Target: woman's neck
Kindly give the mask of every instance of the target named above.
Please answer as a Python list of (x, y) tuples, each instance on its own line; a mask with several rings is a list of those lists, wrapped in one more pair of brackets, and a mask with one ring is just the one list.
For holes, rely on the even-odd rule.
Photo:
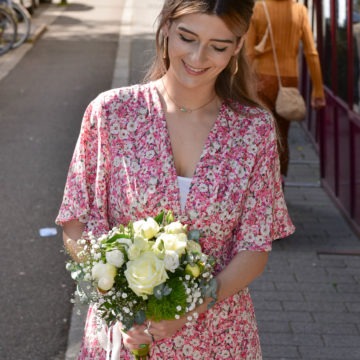
[(165, 75), (159, 82), (159, 87), (168, 109), (172, 109), (184, 113), (192, 113), (205, 109), (213, 103), (214, 103), (217, 97), (214, 86), (209, 85), (190, 88), (184, 86), (175, 79), (171, 78), (169, 75)]

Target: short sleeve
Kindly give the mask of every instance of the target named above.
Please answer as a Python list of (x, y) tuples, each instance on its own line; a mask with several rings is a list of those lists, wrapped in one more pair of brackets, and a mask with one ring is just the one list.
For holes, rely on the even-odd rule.
[(80, 132), (69, 168), (63, 198), (58, 215), (55, 221), (58, 225), (62, 225), (66, 222), (76, 219), (85, 224), (85, 232), (92, 232), (97, 235), (108, 231), (107, 206), (107, 188), (109, 167), (108, 160), (108, 139), (102, 104), (100, 96), (87, 107), (83, 118)]
[(234, 232), (235, 240), (234, 242), (233, 255), (242, 250), (261, 251), (271, 251), (273, 240), (285, 237), (293, 233), (295, 229), (289, 216), (282, 189), (281, 183), (279, 159), (277, 150), (276, 133), (273, 124), (267, 134), (262, 134), (262, 140), (258, 147), (258, 151), (255, 164), (249, 181), (249, 185), (244, 199), (242, 215), (238, 225)]

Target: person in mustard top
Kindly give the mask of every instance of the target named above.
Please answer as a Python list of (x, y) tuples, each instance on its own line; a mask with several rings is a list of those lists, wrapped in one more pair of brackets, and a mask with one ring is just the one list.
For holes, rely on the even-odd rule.
[[(298, 87), (298, 56), (301, 42), (313, 85), (311, 105), (317, 110), (325, 105), (325, 100), (320, 62), (307, 13), (307, 9), (302, 3), (297, 3), (292, 0), (266, 0), (266, 4), (270, 18), (281, 77), (282, 86)], [(288, 134), (291, 123), (278, 115), (275, 110), (275, 103), (279, 85), (273, 55), (271, 40), (268, 29), (268, 24), (262, 0), (256, 2), (246, 40), (246, 51), (258, 79), (258, 94), (263, 103), (272, 111), (277, 123), (279, 136), (279, 142), (278, 146), (280, 158), (280, 169), (283, 179), (287, 175), (289, 160)]]

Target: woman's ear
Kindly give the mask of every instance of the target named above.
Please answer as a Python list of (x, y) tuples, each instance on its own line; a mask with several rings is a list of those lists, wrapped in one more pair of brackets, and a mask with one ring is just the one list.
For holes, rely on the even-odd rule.
[(168, 20), (163, 26), (162, 29), (162, 33), (164, 38), (168, 37), (170, 26), (170, 24)]
[(246, 35), (243, 35), (239, 40), (234, 52), (234, 56), (237, 56), (242, 48), (244, 44)]

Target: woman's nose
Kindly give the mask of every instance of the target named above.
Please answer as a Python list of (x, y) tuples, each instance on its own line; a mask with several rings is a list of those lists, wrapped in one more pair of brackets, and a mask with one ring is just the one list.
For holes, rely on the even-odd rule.
[(193, 65), (200, 64), (201, 64), (206, 60), (207, 56), (207, 51), (206, 47), (199, 45), (193, 51), (191, 58), (194, 62)]

